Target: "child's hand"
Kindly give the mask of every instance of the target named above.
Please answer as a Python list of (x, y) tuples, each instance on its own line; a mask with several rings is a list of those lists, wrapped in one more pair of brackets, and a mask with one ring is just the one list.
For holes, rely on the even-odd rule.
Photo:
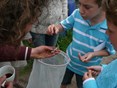
[(87, 69), (92, 71), (93, 76), (97, 76), (101, 71), (102, 67), (100, 66), (89, 66), (91, 67), (87, 67)]
[(94, 52), (90, 52), (88, 53), (83, 56), (81, 56), (80, 52), (78, 55), (79, 59), (83, 62), (87, 62), (91, 60), (89, 59), (92, 59), (94, 56)]
[(59, 26), (58, 26), (54, 24), (53, 24), (49, 26), (47, 32), (47, 34), (51, 35), (56, 34), (60, 33), (59, 32)]
[(92, 75), (92, 71), (90, 70), (84, 74), (83, 79), (84, 80), (94, 77)]

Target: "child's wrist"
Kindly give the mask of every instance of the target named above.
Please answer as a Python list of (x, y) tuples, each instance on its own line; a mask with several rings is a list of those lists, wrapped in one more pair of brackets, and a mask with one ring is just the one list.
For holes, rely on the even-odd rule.
[(62, 26), (60, 23), (57, 25), (56, 26), (59, 32), (62, 32), (63, 27)]
[(92, 52), (92, 56), (95, 57), (96, 55), (96, 53), (94, 52)]

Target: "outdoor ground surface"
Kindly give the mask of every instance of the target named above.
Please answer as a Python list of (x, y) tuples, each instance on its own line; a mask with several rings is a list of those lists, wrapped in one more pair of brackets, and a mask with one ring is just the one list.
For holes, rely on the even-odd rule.
[[(28, 80), (31, 70), (31, 67), (29, 70), (29, 67), (27, 71), (26, 69), (27, 72), (23, 72), (25, 73), (23, 75), (22, 72), (19, 78), (19, 84), (22, 85), (22, 88), (26, 88), (26, 87)], [(113, 58), (117, 57), (117, 55), (113, 55), (115, 56), (110, 56), (103, 59), (102, 63), (109, 63), (112, 59), (113, 61)], [(68, 85), (68, 88), (77, 88), (76, 85), (75, 78), (74, 76), (71, 84), (72, 85)], [(15, 86), (14, 88), (16, 88)], [(20, 86), (19, 88), (21, 88)], [(17, 86), (17, 88), (18, 88), (18, 87)]]

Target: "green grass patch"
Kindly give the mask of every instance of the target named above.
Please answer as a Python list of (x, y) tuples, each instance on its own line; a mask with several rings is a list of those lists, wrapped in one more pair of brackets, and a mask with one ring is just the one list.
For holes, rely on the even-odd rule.
[(59, 44), (59, 48), (65, 52), (66, 50), (66, 49), (71, 42), (72, 40), (72, 31), (70, 30), (68, 31), (67, 32), (66, 36), (63, 37), (59, 37), (57, 44), (58, 46)]

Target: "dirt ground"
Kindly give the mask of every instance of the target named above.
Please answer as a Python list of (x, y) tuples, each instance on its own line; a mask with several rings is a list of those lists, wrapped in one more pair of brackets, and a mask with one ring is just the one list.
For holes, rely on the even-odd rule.
[[(31, 71), (27, 72), (27, 73), (22, 75), (19, 79), (19, 84), (23, 87), (19, 87), (20, 88), (26, 88), (27, 82), (28, 84), (28, 79)], [(112, 56), (106, 57), (104, 58), (102, 62), (103, 63), (107, 63), (107, 64), (117, 57), (117, 54)], [(68, 84), (68, 88), (77, 88), (76, 85), (75, 77), (73, 77), (72, 82), (69, 86)], [(14, 87), (14, 88), (18, 88), (18, 87)]]
[[(19, 85), (20, 83), (21, 87), (18, 88), (26, 88), (26, 84), (27, 85), (30, 73), (29, 71), (28, 73), (20, 77), (19, 81)], [(70, 85), (69, 84), (67, 88), (77, 88), (76, 85), (75, 77), (73, 77), (72, 82)], [(17, 88), (19, 87), (15, 87), (13, 88)]]

